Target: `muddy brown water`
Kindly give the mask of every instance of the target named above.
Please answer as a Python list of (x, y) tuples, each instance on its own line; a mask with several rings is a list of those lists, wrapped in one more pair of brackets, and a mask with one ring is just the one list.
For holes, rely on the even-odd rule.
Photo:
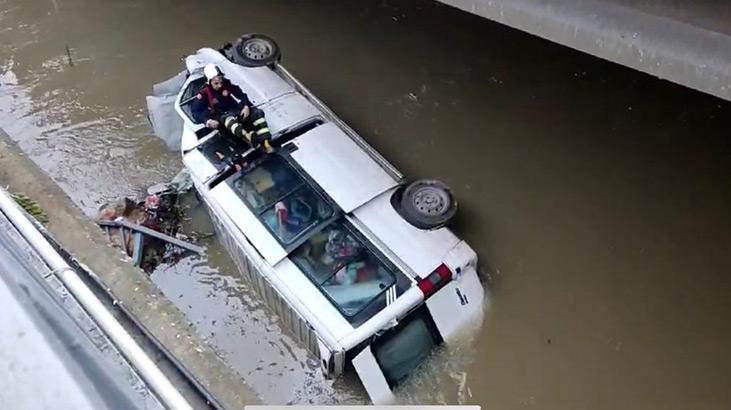
[[(462, 206), (454, 229), (478, 250), (484, 270), (490, 272), (492, 302), (478, 339), (452, 351), (441, 351), (401, 394), (405, 402), (477, 403), (491, 409), (726, 409), (731, 407), (731, 278), (731, 139), (731, 107), (729, 103), (608, 63), (429, 1), (182, 1), (0, 0), (0, 126), (91, 215), (101, 203), (171, 177), (180, 167), (179, 157), (149, 135), (143, 101), (152, 84), (180, 70), (182, 56), (198, 47), (219, 44), (246, 31), (264, 32), (278, 39), (287, 67), (408, 176), (441, 178), (454, 188)], [(288, 336), (235, 274), (229, 259), (212, 238), (208, 257), (161, 268), (153, 278), (268, 403), (360, 403), (366, 399), (355, 381), (345, 378), (332, 382), (321, 379), (316, 363)], [(205, 231), (205, 216), (194, 218)], [(458, 395), (460, 380), (467, 383)]]

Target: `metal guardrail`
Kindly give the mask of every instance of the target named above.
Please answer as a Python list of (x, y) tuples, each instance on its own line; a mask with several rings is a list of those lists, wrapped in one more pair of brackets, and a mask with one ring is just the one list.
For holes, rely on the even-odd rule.
[(76, 272), (46, 239), (4, 189), (0, 189), (0, 209), (25, 239), (51, 269), (58, 278), (105, 333), (112, 342), (134, 367), (164, 405), (171, 409), (192, 410), (192, 406), (182, 395), (158, 367), (153, 360), (149, 357), (81, 279)]
[(108, 304), (112, 305), (127, 320), (144, 335), (147, 340), (164, 356), (205, 401), (208, 405), (217, 410), (223, 410), (224, 406), (219, 401), (177, 357), (155, 336), (154, 332), (150, 331), (118, 297), (104, 284), (99, 276), (88, 267), (82, 264), (62, 247), (40, 223), (29, 218), (29, 220), (46, 239), (49, 243), (69, 264), (73, 270), (87, 278), (97, 294), (102, 295), (106, 298)]

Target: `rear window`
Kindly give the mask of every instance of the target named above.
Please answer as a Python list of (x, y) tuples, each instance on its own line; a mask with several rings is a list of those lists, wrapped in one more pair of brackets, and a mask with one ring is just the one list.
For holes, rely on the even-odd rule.
[(405, 379), (420, 364), (430, 355), (437, 342), (432, 334), (430, 322), (425, 314), (416, 314), (408, 322), (400, 326), (393, 331), (382, 336), (372, 343), (371, 349), (390, 387), (393, 388)]
[(331, 218), (334, 214), (333, 208), (289, 166), (284, 159), (279, 156), (275, 156), (244, 174), (238, 176), (228, 183), (233, 189), (276, 237), (285, 245), (290, 245), (310, 229)]
[(292, 253), (291, 258), (309, 278), (314, 283), (319, 287), (344, 316), (352, 319), (370, 304), (383, 295), (385, 291), (396, 283), (394, 269), (388, 266), (375, 255), (353, 231), (340, 220), (332, 223), (311, 237)]

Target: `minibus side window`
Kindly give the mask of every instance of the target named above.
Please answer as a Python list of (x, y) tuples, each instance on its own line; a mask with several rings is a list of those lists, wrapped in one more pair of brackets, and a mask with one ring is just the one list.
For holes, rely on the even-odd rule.
[(290, 244), (304, 232), (309, 228), (326, 220), (333, 215), (333, 210), (321, 198), (318, 194), (308, 187), (305, 186), (282, 199), (262, 213), (260, 218), (275, 235), (285, 244)]
[(301, 178), (279, 157), (275, 156), (233, 181), (233, 188), (256, 213), (258, 213), (273, 205), (278, 201), (304, 184)]
[(233, 189), (266, 226), (279, 240), (285, 246), (291, 244), (309, 229), (331, 218), (334, 214), (333, 208), (316, 192), (279, 156), (275, 156), (247, 172), (236, 177), (229, 183)]
[(323, 292), (346, 317), (354, 317), (387, 289), (396, 283), (395, 275), (340, 221), (336, 221), (312, 236), (292, 253), (291, 258), (300, 268)]

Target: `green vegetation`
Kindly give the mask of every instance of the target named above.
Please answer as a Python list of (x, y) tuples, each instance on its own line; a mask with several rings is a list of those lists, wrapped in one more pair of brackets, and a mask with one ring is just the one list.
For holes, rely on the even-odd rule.
[(31, 199), (26, 195), (22, 193), (15, 193), (11, 195), (14, 200), (28, 213), (34, 217), (39, 222), (44, 224), (48, 222), (48, 218), (47, 215), (37, 202)]

